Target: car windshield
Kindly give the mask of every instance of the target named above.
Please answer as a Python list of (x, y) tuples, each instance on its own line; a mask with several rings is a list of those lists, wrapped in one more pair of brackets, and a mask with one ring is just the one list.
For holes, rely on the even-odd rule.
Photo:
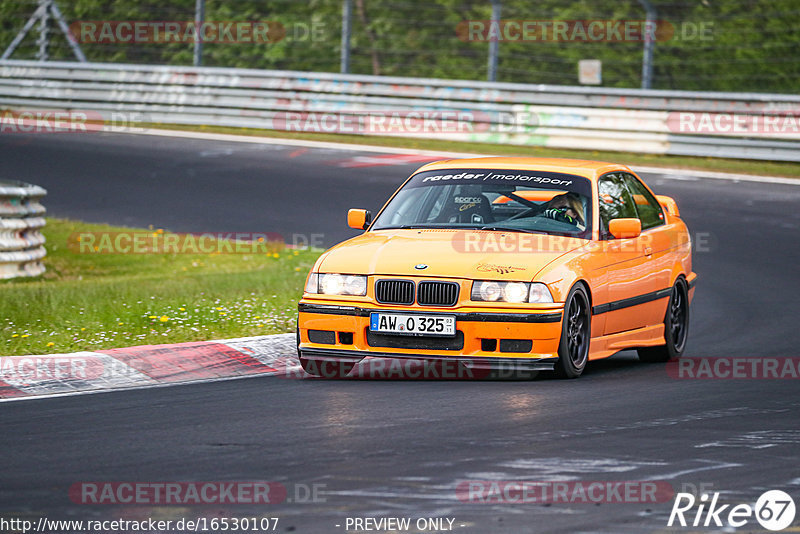
[(502, 169), (450, 169), (417, 173), (409, 180), (377, 217), (372, 230), (399, 228), (440, 228), (496, 230), (564, 235), (589, 238), (591, 231), (591, 185), (588, 179), (570, 174)]

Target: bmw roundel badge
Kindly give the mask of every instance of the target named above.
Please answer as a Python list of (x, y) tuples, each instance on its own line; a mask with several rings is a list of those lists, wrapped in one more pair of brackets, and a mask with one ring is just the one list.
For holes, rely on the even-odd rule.
[(420, 263), (422, 264), (416, 264), (414, 268), (418, 270), (423, 270), (428, 268), (428, 265), (424, 264)]

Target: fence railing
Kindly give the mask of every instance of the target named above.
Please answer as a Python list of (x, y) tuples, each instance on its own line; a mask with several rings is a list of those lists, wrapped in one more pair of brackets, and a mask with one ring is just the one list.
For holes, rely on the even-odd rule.
[[(26, 61), (1, 61), (0, 66), (0, 108), (19, 110), (73, 110), (111, 123), (112, 129), (123, 130), (136, 122), (243, 127), (282, 130), (433, 138), (450, 140), (564, 148), (800, 162), (800, 96), (750, 93), (716, 93), (537, 85), (266, 70)], [(14, 127), (0, 124), (0, 132)]]
[(41, 216), (46, 212), (39, 200), (46, 195), (46, 190), (41, 187), (20, 182), (0, 181), (0, 279), (5, 279), (24, 276), (36, 276), (46, 271), (40, 260), (47, 254), (44, 247), (45, 238), (39, 231), (45, 224), (45, 219)]

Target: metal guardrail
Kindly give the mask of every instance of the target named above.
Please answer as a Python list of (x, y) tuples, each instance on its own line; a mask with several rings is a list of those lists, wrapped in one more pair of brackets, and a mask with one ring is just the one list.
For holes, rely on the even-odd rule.
[[(426, 112), (442, 120), (446, 114), (470, 125), (466, 130), (424, 131), (374, 129), (332, 130), (365, 135), (387, 135), (564, 148), (787, 161), (800, 161), (800, 96), (750, 93), (716, 93), (539, 85), (241, 69), (55, 62), (0, 61), (0, 107), (8, 109), (51, 109), (88, 111), (113, 122), (115, 113), (140, 113), (138, 120), (155, 123), (231, 126), (283, 130), (326, 131), (307, 126), (309, 114), (336, 116), (349, 125), (369, 116)], [(719, 126), (721, 120), (730, 126), (729, 131)]]
[(38, 186), (12, 181), (0, 181), (0, 279), (6, 279), (25, 276), (35, 276), (44, 273), (45, 269), (40, 260), (47, 254), (44, 245), (45, 239), (40, 230), (45, 224), (45, 220), (42, 216), (46, 211), (40, 200), (46, 194), (46, 190)]

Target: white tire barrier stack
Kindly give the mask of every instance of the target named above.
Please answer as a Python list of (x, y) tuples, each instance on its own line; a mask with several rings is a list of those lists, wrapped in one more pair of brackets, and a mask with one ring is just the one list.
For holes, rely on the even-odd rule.
[(46, 195), (46, 190), (38, 186), (20, 182), (0, 180), (0, 280), (26, 276), (36, 276), (44, 273), (45, 267), (40, 260), (47, 254), (44, 245), (45, 239), (40, 230), (45, 224), (44, 214), (46, 210), (39, 200)]

